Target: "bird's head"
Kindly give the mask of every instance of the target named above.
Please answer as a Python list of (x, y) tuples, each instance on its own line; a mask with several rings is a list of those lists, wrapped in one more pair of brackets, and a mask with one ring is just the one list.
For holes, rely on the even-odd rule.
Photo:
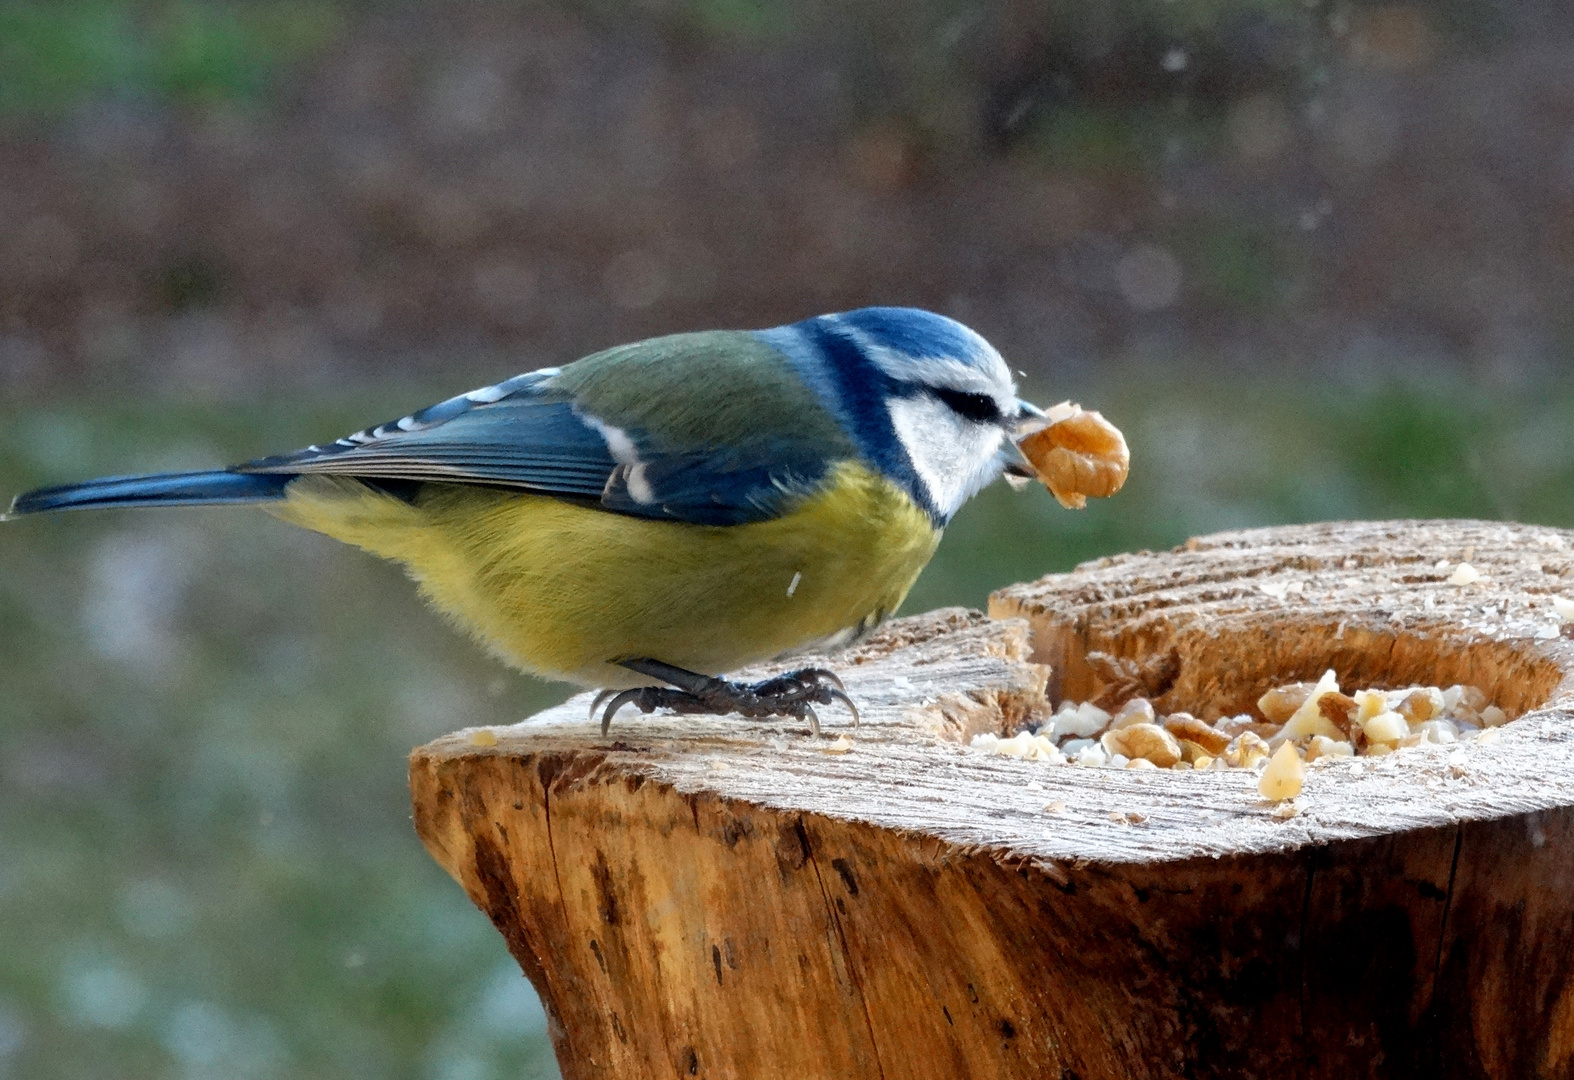
[(875, 307), (811, 319), (762, 334), (788, 354), (810, 385), (827, 401), (866, 456), (907, 489), (941, 526), (974, 494), (1018, 460), (1013, 435), (1044, 413), (1018, 398), (1010, 370), (998, 352), (980, 335), (955, 320), (920, 309)]

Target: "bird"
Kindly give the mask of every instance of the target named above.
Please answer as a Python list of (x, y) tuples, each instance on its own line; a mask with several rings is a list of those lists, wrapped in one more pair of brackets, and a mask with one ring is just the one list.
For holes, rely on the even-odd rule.
[(325, 444), (212, 470), (100, 478), (18, 494), (3, 519), (74, 509), (246, 504), (401, 564), (428, 602), (493, 654), (519, 670), (595, 690), (603, 736), (618, 709), (796, 717), (821, 733), (814, 705), (838, 702), (858, 714), (840, 679), (827, 667), (806, 667), (749, 685), (724, 677), (745, 666), (846, 646), (865, 636), (896, 610), (934, 553), (947, 524), (973, 495), (1000, 476), (1030, 476), (1014, 438), (1046, 414), (1018, 396), (1010, 367), (981, 335), (951, 318), (912, 307), (866, 307), (761, 330), (713, 330), (672, 334), (606, 349), (568, 364), (525, 372)]

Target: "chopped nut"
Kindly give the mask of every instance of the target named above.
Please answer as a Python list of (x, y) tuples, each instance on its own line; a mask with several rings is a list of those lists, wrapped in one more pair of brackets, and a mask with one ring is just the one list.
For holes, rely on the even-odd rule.
[(1066, 803), (1062, 800), (1053, 800), (1043, 806), (1043, 812), (1051, 814), (1057, 814), (1065, 811), (1066, 807)]
[(1293, 801), (1284, 801), (1275, 806), (1272, 812), (1272, 816), (1276, 819), (1285, 820), (1295, 817), (1300, 811)]
[(1226, 749), (1222, 758), (1230, 766), (1248, 768), (1269, 756), (1269, 746), (1261, 737), (1249, 732), (1245, 732), (1235, 738)]
[(1090, 741), (1088, 745), (1082, 748), (1072, 759), (1075, 764), (1091, 767), (1101, 766), (1107, 764), (1108, 758), (1101, 746)]
[(1507, 722), (1508, 718), (1504, 710), (1494, 705), (1488, 705), (1480, 711), (1480, 716), (1483, 726), (1490, 728), (1496, 728)]
[(1028, 435), (1017, 443), (1020, 451), (1062, 506), (1073, 509), (1085, 508), (1087, 496), (1104, 497), (1115, 494), (1123, 485), (1129, 471), (1129, 451), (1122, 433), (1095, 411), (1086, 411), (1069, 402), (1050, 410), (1050, 425)]
[(1276, 801), (1292, 799), (1301, 792), (1305, 774), (1304, 764), (1295, 746), (1285, 741), (1273, 755), (1259, 780), (1258, 789), (1265, 798)]
[(1310, 741), (1306, 753), (1306, 761), (1309, 762), (1323, 758), (1344, 757), (1354, 756), (1355, 748), (1352, 742), (1332, 740), (1324, 736), (1314, 736)]
[(1131, 758), (1125, 767), (1128, 769), (1157, 769), (1158, 767), (1154, 762), (1145, 758)]
[(1188, 741), (1210, 756), (1214, 756), (1223, 751), (1230, 741), (1231, 736), (1227, 735), (1188, 713), (1176, 713), (1165, 717), (1163, 724), (1164, 729), (1180, 740)]
[(1137, 697), (1129, 700), (1118, 711), (1110, 722), (1111, 729), (1118, 729), (1140, 723), (1152, 724), (1156, 722), (1156, 715), (1152, 704), (1145, 698)]
[(1191, 761), (1193, 770), (1202, 770), (1211, 768), (1215, 762), (1214, 758), (1204, 755), (1200, 755)]
[(1560, 623), (1566, 623), (1574, 621), (1574, 601), (1560, 596), (1553, 596), (1552, 601), (1554, 611)]
[(1356, 722), (1363, 724), (1368, 720), (1377, 715), (1388, 710), (1386, 694), (1382, 691), (1368, 690), (1357, 690), (1353, 697), (1358, 707)]
[(846, 754), (852, 749), (853, 743), (849, 736), (842, 734), (821, 748), (822, 752), (830, 754)]
[(1305, 701), (1285, 723), (1280, 734), (1292, 738), (1301, 738), (1321, 734), (1336, 739), (1344, 737), (1346, 732), (1326, 718), (1318, 705), (1325, 695), (1340, 693), (1336, 673), (1330, 669), (1309, 692)]
[(468, 738), (469, 743), (474, 746), (489, 747), (498, 745), (498, 735), (490, 728), (480, 728), (472, 731)]
[(1447, 580), (1448, 584), (1459, 586), (1467, 586), (1475, 584), (1482, 580), (1482, 575), (1468, 562), (1461, 562)]
[(1305, 682), (1297, 682), (1269, 690), (1259, 698), (1258, 707), (1259, 711), (1265, 719), (1273, 723), (1282, 724), (1288, 721), (1307, 700), (1316, 684)]
[(1389, 711), (1379, 714), (1364, 723), (1362, 729), (1368, 741), (1374, 743), (1396, 743), (1409, 734), (1409, 726), (1404, 717), (1398, 713)]
[(1151, 723), (1138, 723), (1108, 732), (1102, 738), (1102, 744), (1106, 752), (1112, 755), (1122, 755), (1134, 759), (1146, 759), (1157, 767), (1168, 768), (1183, 757), (1181, 748), (1176, 738), (1159, 725)]
[(1404, 717), (1412, 725), (1425, 722), (1442, 713), (1444, 704), (1442, 692), (1433, 687), (1414, 689), (1406, 694), (1394, 710)]
[(1413, 733), (1421, 736), (1424, 742), (1435, 744), (1445, 744), (1458, 742), (1459, 730), (1455, 725), (1447, 720), (1429, 720), (1420, 724), (1415, 728)]
[(1460, 693), (1459, 704), (1478, 714), (1489, 705), (1486, 694), (1477, 687), (1469, 685), (1457, 686)]
[(1359, 708), (1354, 698), (1337, 691), (1322, 695), (1318, 700), (1317, 705), (1322, 717), (1348, 735)]

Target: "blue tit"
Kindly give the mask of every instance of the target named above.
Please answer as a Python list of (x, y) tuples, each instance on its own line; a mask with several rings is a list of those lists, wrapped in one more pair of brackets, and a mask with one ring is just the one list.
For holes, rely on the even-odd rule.
[(835, 648), (864, 635), (898, 608), (962, 504), (1005, 471), (1022, 471), (1012, 435), (1041, 411), (1019, 400), (1008, 365), (980, 335), (951, 319), (917, 309), (878, 307), (816, 317), (768, 330), (683, 333), (612, 348), (566, 366), (528, 372), (329, 443), (220, 470), (109, 478), (33, 491), (15, 498), (9, 516), (81, 508), (256, 503), (276, 516), (401, 563), (431, 603), (505, 662), (530, 673), (610, 692), (605, 721), (618, 706), (806, 717), (817, 730), (812, 704), (847, 700), (833, 674), (810, 668), (750, 687), (718, 678), (733, 669), (807, 649)]

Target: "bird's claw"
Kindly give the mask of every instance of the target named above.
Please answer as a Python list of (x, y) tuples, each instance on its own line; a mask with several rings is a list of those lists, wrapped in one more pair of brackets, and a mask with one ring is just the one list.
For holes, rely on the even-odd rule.
[(649, 676), (683, 686), (645, 686), (621, 691), (603, 690), (592, 700), (591, 715), (606, 702), (601, 719), (601, 735), (607, 735), (612, 717), (622, 706), (632, 704), (644, 714), (661, 707), (679, 714), (702, 714), (723, 715), (735, 713), (752, 718), (788, 715), (808, 722), (813, 736), (822, 733), (813, 705), (840, 702), (850, 710), (856, 729), (861, 719), (841, 680), (830, 670), (809, 667), (749, 685), (697, 674), (654, 661), (637, 659), (621, 662), (622, 666)]

